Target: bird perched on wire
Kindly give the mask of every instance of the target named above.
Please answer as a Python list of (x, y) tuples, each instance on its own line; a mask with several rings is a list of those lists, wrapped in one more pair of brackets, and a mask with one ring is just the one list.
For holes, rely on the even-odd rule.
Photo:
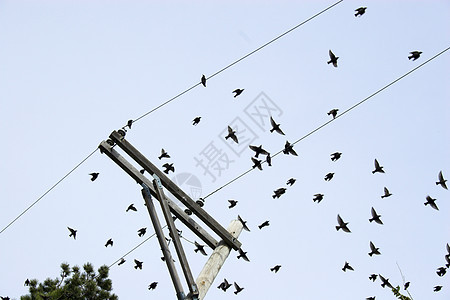
[(365, 12), (367, 8), (368, 7), (359, 7), (361, 8), (358, 8), (354, 11), (356, 11), (355, 17), (362, 16)]
[(105, 245), (105, 247), (110, 246), (112, 247), (113, 245), (113, 241), (110, 237), (110, 240), (109, 238)]
[(407, 290), (409, 288), (410, 284), (409, 280), (408, 283), (407, 281), (404, 285), (404, 290)]
[(201, 83), (205, 88), (206, 86), (206, 79), (205, 75), (202, 75), (201, 79)]
[(266, 161), (269, 167), (271, 167), (272, 166), (271, 161), (272, 163), (272, 159), (270, 154), (269, 152), (266, 156)]
[(374, 162), (375, 169), (372, 172), (372, 174), (375, 174), (376, 172), (381, 173), (385, 173), (384, 169), (383, 171), (383, 166), (380, 166), (379, 161), (378, 163), (377, 159), (375, 159)]
[(277, 273), (281, 267), (281, 265), (277, 265), (271, 268), (270, 267), (270, 271)]
[(374, 282), (377, 278), (378, 275), (376, 274), (372, 274), (369, 276), (369, 280), (372, 280)]
[(161, 151), (161, 155), (157, 158), (160, 160), (163, 158), (170, 158), (170, 156), (162, 147)]
[(163, 172), (167, 174), (169, 174), (170, 171), (174, 172), (175, 170), (174, 165), (173, 167), (173, 163), (165, 163), (162, 167), (166, 168), (165, 169)]
[(324, 178), (325, 181), (329, 181), (333, 178), (334, 174), (335, 173), (331, 173), (331, 172), (327, 174), (326, 175)]
[(73, 229), (69, 227), (67, 227), (70, 232), (69, 237), (73, 237), (74, 239), (75, 241), (76, 239), (77, 230)]
[(423, 53), (420, 51), (413, 51), (409, 53), (412, 55), (408, 56), (409, 61), (410, 60), (413, 59), (413, 61), (417, 60), (420, 56)]
[(391, 196), (392, 195), (386, 187), (384, 187), (384, 195), (381, 196), (381, 198), (385, 198)]
[(346, 272), (346, 270), (349, 270), (354, 271), (354, 268), (346, 261), (343, 268), (342, 267), (342, 271)]
[(262, 223), (263, 224), (258, 225), (258, 227), (260, 230), (264, 227), (266, 227), (270, 225), (268, 220), (267, 220)]
[(336, 161), (341, 157), (342, 153), (338, 152), (333, 153), (331, 155), (331, 159), (332, 161)]
[(231, 93), (235, 93), (234, 98), (235, 98), (241, 94), (244, 90), (245, 89), (236, 89)]
[(141, 169), (139, 172), (142, 174), (146, 173), (145, 172), (145, 169)]
[(126, 212), (130, 211), (131, 210), (136, 212), (137, 210), (134, 205), (135, 204), (130, 204), (126, 210)]
[(348, 222), (344, 222), (342, 218), (341, 218), (339, 214), (337, 216), (338, 226), (335, 226), (336, 230), (342, 229), (344, 232), (351, 233), (350, 229), (347, 226)]
[(280, 196), (282, 195), (286, 192), (286, 188), (278, 188), (278, 189), (274, 191), (274, 195), (272, 195), (273, 199), (278, 198), (282, 197)]
[(138, 269), (138, 268), (142, 270), (142, 268), (143, 262), (139, 261), (136, 259), (134, 259), (135, 264), (134, 268), (137, 269)]
[(291, 154), (295, 156), (299, 156), (298, 155), (294, 149), (293, 148), (294, 145), (289, 143), (290, 142), (286, 141), (285, 146), (282, 152), (287, 155)]
[(158, 282), (152, 282), (148, 287), (149, 290), (154, 290), (157, 286)]
[(383, 225), (383, 223), (380, 218), (381, 216), (382, 215), (378, 215), (374, 208), (372, 206), (371, 211), (372, 218), (369, 219), (369, 222), (375, 221), (377, 223), (381, 225)]
[(236, 206), (238, 202), (238, 201), (231, 199), (227, 201), (231, 204), (227, 207), (230, 209)]
[(250, 230), (247, 225), (246, 226), (247, 221), (245, 221), (239, 216), (241, 215), (238, 215), (238, 219), (242, 224), (243, 225), (243, 229), (249, 232), (250, 232)]
[(334, 119), (335, 119), (339, 110), (340, 109), (334, 109), (330, 110), (327, 114), (327, 115), (331, 115), (333, 118)]
[(271, 134), (274, 130), (275, 131), (280, 134), (283, 135), (285, 135), (283, 131), (281, 130), (280, 125), (279, 123), (278, 125), (272, 117), (271, 115), (270, 120), (272, 128), (270, 130)]
[(329, 55), (330, 59), (327, 63), (329, 64), (332, 63), (334, 67), (336, 67), (337, 69), (338, 64), (337, 66), (337, 61), (339, 57), (336, 57), (332, 51), (330, 49), (329, 51)]
[(146, 229), (148, 228), (142, 228), (138, 230), (138, 236), (141, 237), (145, 235), (146, 233)]
[(229, 125), (228, 127), (228, 134), (229, 135), (225, 136), (226, 141), (229, 137), (230, 138), (236, 143), (238, 143), (238, 139), (236, 135), (236, 131), (234, 131)]
[(392, 289), (395, 288), (389, 283), (389, 279), (384, 278), (380, 273), (379, 275), (381, 282), (382, 280), (381, 287), (385, 288), (384, 287), (386, 286)]
[(244, 252), (240, 247), (239, 251), (239, 255), (237, 257), (238, 259), (242, 258), (244, 260), (249, 262), (249, 260), (246, 254), (248, 253), (246, 252)]
[(121, 258), (120, 262), (118, 264), (119, 266), (125, 263), (127, 261), (123, 258)]
[(262, 160), (259, 160), (253, 157), (251, 157), (251, 159), (253, 163), (252, 169), (253, 168), (258, 168), (259, 170), (263, 170), (262, 165)]
[(196, 247), (196, 249), (194, 249), (194, 253), (195, 251), (196, 253), (200, 251), (200, 253), (204, 255), (205, 256), (207, 256), (207, 254), (204, 249), (204, 245), (202, 245), (198, 243), (195, 241), (194, 243)]
[(233, 285), (230, 283), (224, 278), (224, 281), (220, 283), (220, 285), (216, 288), (221, 289), (225, 292), (227, 292), (225, 291)]
[(446, 185), (446, 181), (448, 180), (445, 180), (443, 176), (442, 171), (440, 171), (438, 175), (438, 180), (440, 181), (436, 182), (436, 185), (441, 185), (444, 189), (448, 189)]
[(430, 205), (433, 209), (438, 210), (439, 210), (435, 202), (437, 200), (433, 198), (428, 195), (427, 194), (426, 200), (428, 200), (424, 203), (425, 207), (426, 205)]
[(91, 181), (95, 181), (98, 177), (99, 175), (100, 174), (95, 172), (93, 173), (88, 174), (91, 176)]
[(131, 119), (127, 121), (127, 125), (126, 125), (130, 130), (133, 123), (133, 119), (132, 121)]
[(195, 117), (192, 122), (193, 122), (194, 127), (195, 126), (200, 122), (201, 118), (202, 117)]
[(260, 154), (267, 155), (269, 154), (266, 150), (262, 148), (262, 145), (259, 146), (249, 145), (249, 148), (255, 152), (255, 156), (257, 159)]
[(286, 185), (292, 186), (296, 181), (296, 179), (294, 178), (290, 178), (286, 183)]
[(314, 202), (318, 201), (316, 202), (319, 203), (323, 200), (324, 194), (315, 194), (313, 200)]
[(241, 292), (244, 288), (239, 286), (236, 282), (234, 282), (234, 286), (236, 290), (235, 289), (234, 294), (236, 294), (236, 295)]
[(371, 258), (374, 255), (381, 255), (380, 251), (379, 253), (379, 248), (378, 248), (374, 245), (372, 241), (370, 241), (370, 246), (371, 252), (368, 253), (368, 254)]

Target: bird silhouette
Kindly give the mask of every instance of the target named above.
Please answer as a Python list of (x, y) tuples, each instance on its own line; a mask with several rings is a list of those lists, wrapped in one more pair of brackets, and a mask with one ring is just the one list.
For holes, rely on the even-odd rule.
[(224, 278), (224, 281), (220, 283), (220, 285), (216, 288), (221, 289), (225, 292), (227, 292), (225, 291), (233, 285), (227, 281), (228, 280)]
[(246, 226), (247, 221), (245, 221), (239, 216), (241, 215), (238, 215), (238, 219), (242, 224), (243, 225), (243, 229), (249, 232), (250, 232), (250, 230), (247, 225)]
[(331, 172), (327, 174), (326, 175), (324, 178), (325, 181), (329, 181), (333, 178), (334, 174), (335, 173), (331, 173)]
[(133, 123), (133, 119), (132, 121), (131, 119), (127, 121), (127, 124), (126, 127), (127, 125), (130, 130)]
[(358, 8), (354, 11), (356, 11), (355, 17), (362, 16), (365, 12), (367, 8), (368, 7), (359, 7), (361, 8)]
[(277, 273), (281, 267), (281, 265), (277, 265), (271, 268), (270, 267), (270, 271)]
[(127, 261), (123, 258), (121, 258), (120, 263), (119, 261), (118, 265), (121, 265), (125, 263)]
[(432, 198), (428, 195), (426, 198), (427, 201), (423, 204), (426, 205), (424, 206), (429, 205), (436, 210), (439, 210), (435, 202), (437, 200)]
[(374, 245), (372, 241), (370, 241), (370, 246), (371, 252), (368, 253), (368, 254), (371, 258), (374, 255), (381, 255), (380, 251), (379, 253), (379, 248), (378, 248)]
[[(10, 300), (10, 298), (6, 296), (7, 297), (4, 297), (0, 296), (0, 299), (3, 300)], [(41, 296), (42, 298), (42, 295)], [(47, 296), (47, 298), (48, 298), (48, 297)]]
[(327, 114), (327, 115), (331, 115), (333, 118), (334, 119), (335, 119), (339, 110), (340, 109), (334, 109), (330, 110)]
[(142, 228), (138, 230), (138, 236), (141, 237), (145, 235), (146, 233), (147, 228)]
[(382, 166), (381, 167), (379, 163), (376, 158), (374, 161), (375, 168), (372, 172), (372, 174), (376, 173), (377, 172), (381, 173), (385, 173)]
[(230, 138), (236, 143), (238, 143), (238, 139), (236, 135), (236, 133), (229, 125), (228, 128), (228, 134), (229, 135), (225, 136), (226, 141), (229, 137)]
[(273, 166), (272, 165), (271, 163), (272, 159), (270, 154), (269, 152), (266, 156), (266, 161), (269, 167)]
[(173, 163), (165, 163), (162, 167), (166, 168), (165, 169), (163, 172), (167, 174), (169, 174), (170, 171), (174, 172), (175, 170), (174, 165), (173, 167)]
[(409, 281), (405, 283), (404, 286), (404, 290), (407, 290), (410, 285), (410, 282)]
[(91, 181), (94, 181), (98, 178), (99, 174), (100, 173), (94, 173), (96, 172), (88, 174), (91, 176)]
[(315, 194), (313, 200), (314, 202), (318, 201), (316, 202), (319, 203), (323, 200), (324, 194)]
[(438, 276), (442, 277), (443, 276), (446, 274), (446, 268), (444, 267), (439, 267), (436, 272)]
[(251, 157), (251, 159), (253, 163), (252, 169), (253, 168), (258, 168), (259, 170), (263, 170), (262, 165), (262, 160), (259, 160), (253, 157)]
[(146, 173), (145, 172), (145, 169), (141, 169), (139, 172), (142, 174)]
[(385, 288), (384, 287), (386, 286), (392, 289), (395, 288), (389, 283), (389, 279), (384, 278), (380, 273), (379, 275), (381, 282), (382, 280), (381, 287)]
[(366, 300), (375, 300), (376, 297), (375, 296), (373, 297), (367, 297)]
[(392, 195), (386, 187), (384, 187), (384, 195), (381, 196), (381, 198), (385, 198), (391, 196)]
[(158, 282), (152, 282), (148, 287), (149, 290), (154, 290), (157, 286)]
[(108, 245), (112, 247), (113, 245), (113, 241), (110, 237), (110, 240), (109, 238), (105, 245), (106, 248)]
[(235, 98), (241, 94), (244, 90), (245, 89), (236, 89), (231, 93), (235, 93), (234, 98)]
[(239, 251), (239, 255), (237, 257), (238, 259), (242, 258), (244, 260), (249, 262), (250, 260), (248, 258), (246, 254), (248, 253), (246, 252), (244, 252), (240, 247)]
[(137, 269), (138, 269), (138, 268), (142, 270), (142, 268), (143, 262), (139, 261), (136, 259), (134, 259), (135, 264), (134, 268)]
[(241, 292), (244, 288), (239, 286), (236, 282), (234, 282), (234, 286), (236, 290), (235, 289), (234, 294), (236, 294), (236, 295)]
[(369, 276), (369, 280), (372, 280), (374, 282), (377, 278), (378, 275), (376, 274), (372, 274)]
[(73, 237), (74, 239), (75, 241), (76, 239), (77, 230), (73, 229), (69, 227), (67, 227), (70, 232), (69, 237)]
[(263, 224), (258, 225), (258, 227), (260, 230), (264, 227), (266, 227), (270, 225), (268, 220), (267, 220), (262, 223)]
[(238, 202), (238, 201), (231, 199), (227, 201), (231, 204), (227, 207), (230, 209), (236, 206)]
[(440, 171), (438, 175), (438, 180), (440, 181), (436, 182), (436, 185), (440, 185), (445, 189), (447, 190), (448, 189), (446, 185), (446, 181), (448, 180), (445, 180), (443, 176), (442, 171)]
[(131, 210), (136, 212), (137, 210), (134, 205), (135, 204), (130, 204), (126, 210), (126, 212), (130, 211)]
[(282, 195), (286, 192), (286, 188), (278, 188), (278, 189), (274, 191), (274, 195), (272, 195), (273, 199), (281, 197), (281, 195)]
[(448, 255), (445, 255), (445, 259), (447, 263), (446, 262), (446, 267), (449, 268), (450, 268), (450, 254), (446, 254)]
[(285, 135), (283, 131), (281, 130), (280, 125), (279, 123), (278, 125), (272, 117), (271, 115), (270, 120), (272, 128), (270, 130), (271, 134), (274, 130), (275, 131), (280, 134), (283, 135)]
[(330, 64), (331, 62), (335, 68), (336, 67), (337, 69), (338, 64), (337, 66), (337, 61), (339, 57), (336, 57), (332, 51), (330, 49), (329, 52), (330, 60), (326, 63)]
[(350, 229), (347, 226), (348, 222), (344, 222), (342, 218), (341, 218), (339, 214), (337, 216), (337, 220), (339, 225), (337, 226), (335, 226), (337, 231), (340, 229), (342, 229), (344, 232), (351, 233)]
[(413, 61), (417, 60), (420, 56), (423, 53), (420, 51), (413, 51), (409, 53), (412, 55), (408, 56), (409, 61), (410, 60), (413, 59)]
[(249, 145), (249, 148), (255, 152), (255, 156), (257, 159), (260, 154), (267, 155), (269, 154), (266, 150), (262, 148), (262, 145), (259, 146)]
[(329, 156), (331, 156), (331, 160), (334, 161), (336, 161), (341, 157), (342, 153), (338, 152), (334, 152), (336, 153), (333, 153)]
[(198, 243), (195, 241), (194, 243), (196, 247), (196, 249), (194, 249), (194, 253), (195, 251), (196, 253), (200, 251), (200, 253), (204, 255), (205, 256), (207, 256), (207, 254), (204, 249), (204, 245), (202, 245)]
[(201, 118), (202, 117), (195, 117), (192, 122), (193, 122), (194, 127), (195, 126), (200, 122)]
[(201, 83), (205, 88), (206, 86), (206, 79), (205, 75), (202, 75), (201, 79)]
[(157, 158), (160, 160), (163, 158), (170, 158), (170, 156), (162, 147), (161, 151), (161, 155)]
[(296, 181), (296, 179), (295, 178), (291, 178), (287, 181), (286, 185), (292, 186)]
[(435, 292), (439, 292), (442, 288), (442, 286), (438, 286), (440, 285), (436, 286), (433, 288), (434, 293)]
[(369, 219), (369, 222), (375, 221), (377, 223), (381, 225), (383, 225), (383, 223), (380, 218), (381, 216), (382, 215), (378, 215), (374, 208), (372, 206), (371, 211), (372, 218)]
[(346, 261), (343, 268), (342, 267), (342, 271), (346, 272), (346, 270), (349, 270), (354, 271), (354, 268)]
[(282, 152), (287, 155), (291, 154), (295, 156), (299, 156), (298, 155), (294, 149), (293, 148), (294, 145), (289, 143), (290, 142), (286, 141), (285, 146)]
[(24, 283), (24, 286), (29, 286), (30, 284), (30, 279), (29, 281), (28, 277)]

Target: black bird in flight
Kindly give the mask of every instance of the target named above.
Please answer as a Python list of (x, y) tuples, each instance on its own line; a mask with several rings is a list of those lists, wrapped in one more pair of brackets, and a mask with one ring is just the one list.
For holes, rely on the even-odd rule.
[(141, 237), (145, 235), (146, 233), (146, 229), (148, 228), (142, 228), (138, 230), (138, 236)]
[(134, 268), (137, 269), (138, 269), (138, 268), (142, 270), (142, 266), (143, 262), (139, 261), (136, 259), (134, 259), (135, 264)]
[(410, 60), (413, 59), (413, 61), (417, 60), (420, 56), (423, 53), (420, 51), (413, 51), (409, 53), (412, 55), (408, 56), (409, 61)]
[(367, 297), (366, 300), (375, 300), (376, 297), (374, 296), (372, 297)]
[(331, 159), (332, 161), (336, 161), (341, 157), (342, 153), (338, 152), (333, 153), (331, 155)]
[(166, 168), (165, 169), (163, 172), (167, 174), (169, 174), (170, 171), (174, 172), (175, 170), (174, 165), (173, 167), (173, 163), (165, 163), (162, 167)]
[(283, 153), (287, 155), (291, 154), (295, 156), (299, 156), (298, 155), (294, 149), (293, 148), (294, 145), (289, 143), (290, 142), (286, 141), (285, 146), (283, 150)]
[(448, 189), (446, 185), (446, 181), (448, 180), (445, 180), (443, 176), (442, 171), (440, 171), (438, 175), (438, 180), (440, 181), (436, 182), (436, 185), (441, 185), (444, 189)]
[(346, 261), (343, 268), (342, 267), (342, 271), (346, 272), (346, 270), (349, 270), (354, 271), (354, 268)]
[(131, 210), (136, 212), (137, 210), (134, 206), (134, 204), (130, 204), (126, 210), (126, 212), (130, 211)]
[(436, 272), (438, 276), (442, 277), (443, 276), (446, 274), (446, 268), (444, 267), (439, 267)]
[(281, 265), (277, 265), (271, 268), (270, 267), (270, 271), (277, 273), (281, 267)]
[(204, 249), (204, 245), (202, 245), (198, 243), (195, 240), (195, 243), (194, 243), (196, 247), (196, 249), (194, 249), (194, 253), (195, 251), (196, 253), (200, 251), (201, 254), (205, 256), (207, 256), (207, 254)]
[(170, 158), (170, 156), (162, 147), (161, 151), (161, 155), (157, 158), (160, 160), (163, 158)]
[(379, 276), (382, 282), (381, 285), (381, 287), (385, 288), (383, 287), (387, 286), (392, 289), (395, 288), (389, 283), (389, 279), (384, 278), (380, 273)]
[(335, 119), (339, 110), (340, 109), (334, 109), (330, 110), (327, 114), (327, 115), (331, 115), (333, 118), (334, 119)]
[(260, 154), (267, 155), (269, 154), (266, 150), (262, 148), (262, 145), (259, 146), (249, 145), (249, 148), (255, 152), (255, 156), (257, 159)]
[(437, 292), (441, 290), (442, 288), (442, 286), (437, 285), (439, 286), (435, 286), (433, 290), (435, 292)]
[(231, 204), (227, 207), (230, 209), (236, 206), (238, 202), (238, 201), (231, 199), (227, 201)]
[(194, 126), (196, 126), (200, 121), (201, 117), (197, 117), (192, 120), (194, 121), (192, 121)]
[(228, 128), (228, 134), (229, 135), (225, 136), (226, 141), (229, 137), (230, 138), (236, 143), (238, 143), (238, 139), (236, 135), (236, 133), (229, 125)]
[(371, 211), (372, 218), (369, 219), (369, 222), (375, 221), (377, 223), (381, 225), (383, 225), (383, 223), (380, 218), (381, 216), (382, 215), (378, 215), (374, 208), (372, 206)]
[(292, 186), (296, 181), (296, 179), (294, 178), (290, 178), (287, 182), (286, 184), (290, 186)]
[(370, 241), (370, 246), (371, 252), (368, 253), (368, 254), (371, 258), (374, 255), (381, 255), (380, 251), (379, 253), (379, 248), (378, 248), (374, 245), (372, 241)]
[(236, 89), (231, 93), (235, 93), (234, 98), (235, 98), (241, 94), (244, 90), (245, 89)]
[(269, 167), (273, 166), (272, 165), (271, 163), (272, 159), (270, 154), (269, 152), (266, 156), (266, 161)]
[(313, 200), (314, 202), (318, 201), (316, 202), (319, 203), (323, 200), (324, 194), (315, 194)]
[(244, 288), (239, 286), (236, 282), (234, 282), (234, 286), (236, 290), (235, 289), (234, 294), (236, 294), (236, 295), (244, 289)]
[(327, 63), (329, 64), (332, 63), (334, 67), (335, 67), (339, 66), (337, 65), (337, 61), (339, 57), (336, 57), (332, 51), (330, 49), (329, 52), (330, 59)]
[(428, 195), (426, 198), (427, 201), (423, 204), (426, 205), (424, 206), (429, 205), (436, 210), (439, 210), (435, 202), (437, 200), (432, 198)]
[(88, 174), (91, 176), (91, 181), (95, 181), (99, 175), (99, 173), (94, 173), (96, 172)]
[(329, 181), (333, 178), (334, 174), (335, 173), (331, 173), (331, 172), (327, 174), (326, 175), (324, 179), (325, 181)]
[(225, 291), (233, 285), (230, 283), (224, 278), (224, 281), (220, 283), (220, 285), (216, 288), (221, 289), (225, 292), (227, 292)]
[(404, 285), (404, 290), (407, 290), (410, 284), (409, 280), (408, 283), (407, 281)]
[(372, 280), (374, 282), (377, 278), (378, 275), (376, 274), (372, 274), (369, 276), (369, 280)]
[(392, 195), (386, 187), (384, 187), (384, 195), (381, 196), (381, 198), (385, 198), (391, 196)]
[(69, 227), (67, 227), (70, 232), (69, 237), (73, 237), (74, 239), (75, 241), (76, 239), (77, 230), (73, 229)]
[(337, 216), (337, 220), (339, 225), (337, 226), (335, 226), (337, 231), (340, 229), (342, 229), (344, 232), (351, 233), (350, 229), (347, 226), (348, 222), (344, 222), (342, 218), (341, 218), (339, 214)]
[(202, 75), (201, 79), (201, 83), (205, 88), (206, 86), (206, 79), (205, 75)]
[(251, 159), (253, 163), (252, 169), (253, 168), (258, 168), (259, 170), (263, 170), (262, 165), (262, 160), (259, 160), (253, 157), (251, 157)]
[(247, 224), (246, 226), (247, 221), (244, 221), (240, 216), (239, 214), (238, 216), (238, 220), (242, 223), (243, 227), (243, 229), (249, 232), (250, 232), (250, 230), (247, 226)]
[(270, 116), (270, 120), (272, 128), (271, 130), (270, 128), (270, 132), (276, 131), (278, 133), (282, 135), (285, 135), (283, 131), (280, 128), (280, 124), (277, 124), (273, 118), (271, 117)]
[(154, 290), (157, 286), (158, 282), (152, 282), (148, 287), (149, 290)]
[(113, 240), (111, 238), (109, 239), (108, 240), (105, 245), (106, 248), (109, 244), (112, 248), (113, 244)]
[(239, 255), (237, 257), (238, 259), (243, 258), (244, 260), (249, 262), (249, 260), (246, 254), (248, 253), (246, 252), (244, 252), (240, 247), (239, 251)]
[(119, 261), (118, 265), (121, 265), (125, 263), (127, 261), (123, 258), (121, 258), (120, 263)]
[(286, 192), (286, 188), (278, 188), (278, 189), (274, 191), (274, 195), (272, 195), (273, 199), (278, 198), (282, 197), (280, 196), (282, 195)]
[(367, 7), (362, 7), (358, 8), (354, 11), (356, 11), (355, 17), (360, 16), (362, 16), (365, 12), (366, 11)]
[(372, 174), (376, 173), (377, 172), (381, 173), (385, 173), (382, 166), (381, 167), (379, 163), (376, 158), (374, 161), (375, 168), (372, 172)]
[(270, 225), (268, 220), (267, 220), (262, 223), (263, 224), (258, 225), (258, 227), (260, 230), (264, 227), (266, 227)]
[(448, 255), (445, 255), (445, 259), (447, 263), (446, 262), (446, 267), (449, 268), (450, 268), (450, 254), (446, 254)]

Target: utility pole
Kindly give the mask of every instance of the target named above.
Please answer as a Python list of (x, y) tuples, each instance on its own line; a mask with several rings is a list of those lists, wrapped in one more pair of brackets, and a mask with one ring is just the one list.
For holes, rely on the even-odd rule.
[[(111, 132), (108, 141), (102, 141), (99, 146), (101, 153), (105, 154), (128, 174), (133, 179), (142, 186), (142, 193), (163, 254), (175, 289), (178, 300), (202, 300), (210, 287), (232, 249), (238, 250), (242, 247), (238, 239), (244, 225), (238, 220), (232, 221), (228, 229), (224, 228), (197, 203), (192, 199), (125, 139), (125, 129)], [(172, 214), (174, 215), (205, 243), (214, 250), (195, 282), (194, 280), (173, 220)], [(163, 233), (162, 228), (153, 203), (153, 198), (159, 201), (170, 236), (174, 240), (174, 245), (189, 291), (188, 295), (184, 294), (182, 285), (173, 262), (172, 257)], [(181, 208), (167, 197), (164, 192), (164, 188), (182, 203), (199, 219), (222, 239), (218, 241)], [(116, 145), (152, 176), (152, 181), (142, 174), (115, 149)]]

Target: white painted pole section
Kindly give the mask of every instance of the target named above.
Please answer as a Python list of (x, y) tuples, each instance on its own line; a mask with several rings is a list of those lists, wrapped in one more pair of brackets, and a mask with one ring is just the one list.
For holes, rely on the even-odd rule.
[[(222, 241), (221, 240), (219, 244), (214, 250), (208, 259), (204, 267), (200, 273), (196, 281), (197, 286), (199, 291), (199, 300), (203, 300), (206, 294), (219, 272), (225, 261), (230, 254), (231, 248)], [(227, 229), (231, 234), (234, 238), (238, 238), (243, 228), (243, 226), (241, 222), (237, 220), (233, 220)]]

